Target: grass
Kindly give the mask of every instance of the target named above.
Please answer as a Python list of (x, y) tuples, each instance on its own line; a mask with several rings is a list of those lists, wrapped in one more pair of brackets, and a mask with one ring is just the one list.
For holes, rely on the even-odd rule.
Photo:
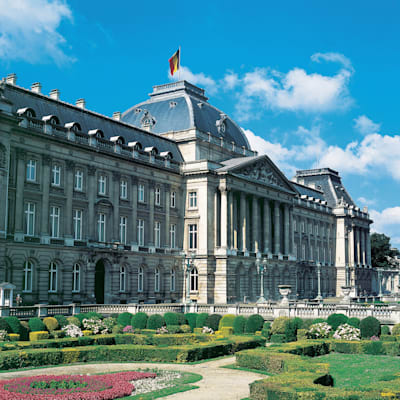
[(243, 371), (266, 375), (270, 376), (274, 374), (272, 374), (268, 372), (260, 370), (255, 369), (251, 369), (237, 366), (236, 364), (231, 364), (223, 366), (219, 367), (221, 368), (225, 368), (230, 369)]
[(330, 365), (330, 374), (334, 377), (336, 387), (345, 388), (359, 388), (367, 384), (390, 379), (396, 373), (400, 373), (400, 358), (396, 357), (377, 355), (349, 354), (344, 354), (333, 353), (313, 359), (317, 362), (328, 362)]

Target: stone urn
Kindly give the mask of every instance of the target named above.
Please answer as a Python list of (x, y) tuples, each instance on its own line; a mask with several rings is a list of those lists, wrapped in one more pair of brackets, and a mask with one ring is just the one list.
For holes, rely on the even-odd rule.
[(279, 292), (282, 297), (281, 301), (280, 302), (281, 305), (288, 305), (289, 301), (288, 296), (291, 292), (291, 285), (278, 285)]
[(341, 301), (341, 303), (350, 303), (351, 298), (350, 297), (350, 293), (352, 289), (352, 287), (350, 286), (341, 286), (341, 290), (343, 295), (343, 297)]

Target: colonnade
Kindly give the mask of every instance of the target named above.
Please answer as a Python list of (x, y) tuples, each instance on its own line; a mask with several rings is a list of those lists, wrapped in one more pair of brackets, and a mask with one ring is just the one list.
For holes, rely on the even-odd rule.
[(369, 228), (362, 227), (353, 225), (351, 230), (349, 232), (349, 261), (350, 265), (371, 265), (371, 246), (370, 239)]

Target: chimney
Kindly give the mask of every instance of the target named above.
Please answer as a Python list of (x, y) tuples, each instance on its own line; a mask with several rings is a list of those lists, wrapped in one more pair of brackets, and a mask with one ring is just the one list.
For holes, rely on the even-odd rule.
[(55, 100), (59, 100), (60, 96), (60, 91), (57, 89), (53, 89), (52, 91), (51, 89), (49, 96), (50, 98)]
[(14, 73), (10, 73), (12, 74), (7, 75), (6, 79), (6, 83), (13, 85), (16, 85), (17, 79), (17, 75)]
[(76, 100), (76, 106), (82, 109), (85, 109), (85, 103), (86, 105), (85, 99), (81, 98), (81, 99)]
[(114, 119), (112, 120), (120, 121), (121, 119), (121, 112), (117, 111), (118, 112), (114, 112), (112, 118)]
[(31, 91), (35, 93), (41, 93), (41, 84), (38, 82), (36, 82), (31, 85)]

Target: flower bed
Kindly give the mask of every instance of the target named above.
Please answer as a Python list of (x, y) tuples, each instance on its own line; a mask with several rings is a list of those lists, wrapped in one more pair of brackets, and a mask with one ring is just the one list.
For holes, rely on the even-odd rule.
[(31, 377), (24, 377), (0, 381), (0, 400), (51, 400), (55, 399), (74, 400), (107, 400), (116, 399), (131, 395), (135, 388), (131, 382), (140, 379), (156, 377), (156, 374), (152, 373), (130, 372), (126, 372), (94, 376), (72, 375), (63, 375), (57, 376), (47, 375)]

